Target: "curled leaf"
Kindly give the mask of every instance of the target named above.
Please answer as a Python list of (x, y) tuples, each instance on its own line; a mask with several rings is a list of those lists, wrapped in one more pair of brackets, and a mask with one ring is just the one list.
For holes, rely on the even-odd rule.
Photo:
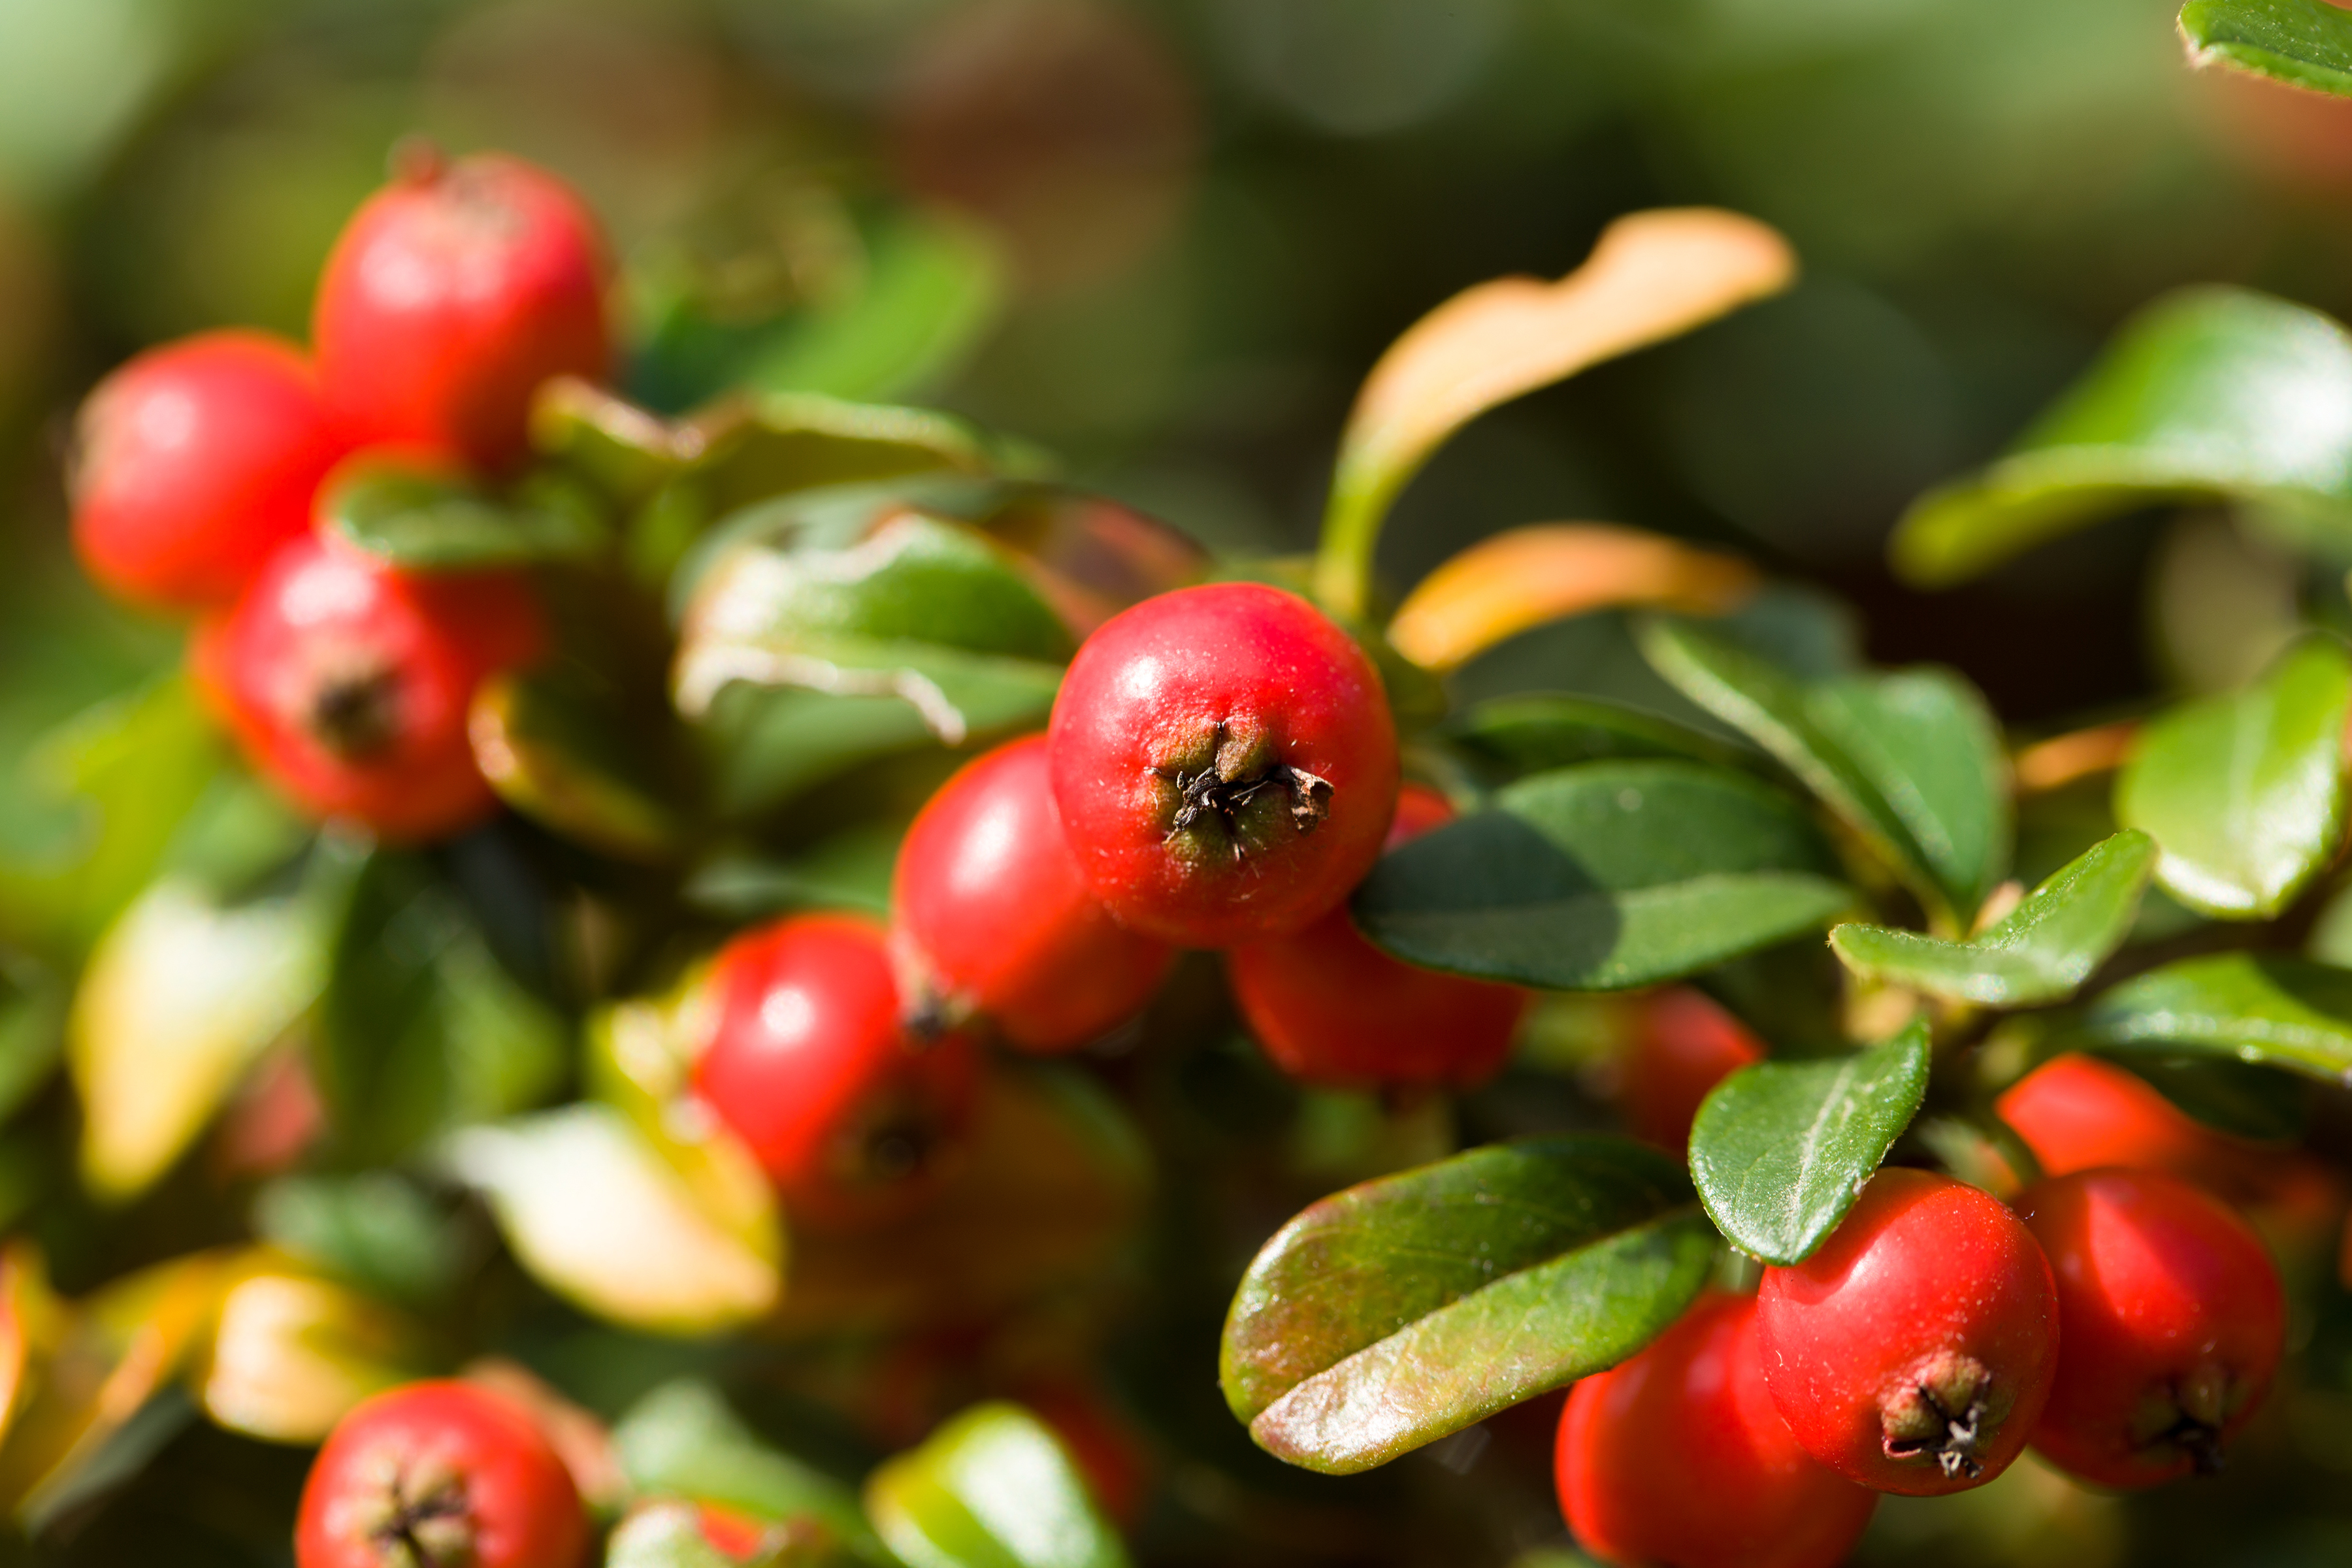
[(1072, 1458), (1048, 1427), (1018, 1405), (997, 1403), (974, 1406), (945, 1424), (919, 1447), (884, 1463), (867, 1481), (867, 1513), (890, 1551), (912, 1568), (1128, 1568), (1129, 1559), (1115, 1529), (1102, 1514)]

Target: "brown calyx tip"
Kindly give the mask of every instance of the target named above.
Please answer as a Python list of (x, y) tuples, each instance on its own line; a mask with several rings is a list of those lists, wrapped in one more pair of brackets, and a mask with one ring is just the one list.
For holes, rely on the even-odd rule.
[(446, 152), (434, 138), (421, 133), (410, 133), (398, 139), (392, 147), (387, 163), (393, 183), (405, 186), (427, 186), (436, 182), (448, 171), (450, 161)]
[(399, 707), (397, 679), (392, 671), (381, 668), (361, 668), (328, 675), (317, 684), (303, 719), (308, 732), (325, 749), (342, 760), (356, 761), (388, 749), (396, 737)]
[(2008, 1400), (2000, 1398), (1991, 1371), (1974, 1358), (1957, 1352), (1941, 1352), (1882, 1405), (1882, 1450), (1888, 1458), (1904, 1463), (1934, 1461), (1948, 1479), (1978, 1479), (1984, 1472), (1979, 1454), (2007, 1412)]
[(463, 1479), (456, 1472), (430, 1466), (414, 1471), (396, 1469), (389, 1476), (373, 1518), (362, 1521), (365, 1538), (378, 1561), (387, 1568), (456, 1568), (473, 1560), (476, 1531), (470, 1514)]
[(1298, 834), (1311, 833), (1328, 816), (1335, 786), (1326, 778), (1272, 759), (1263, 741), (1216, 725), (1196, 764), (1189, 767), (1181, 760), (1151, 770), (1158, 777), (1174, 784), (1179, 798), (1162, 842), (1213, 823), (1222, 827), (1237, 864), (1245, 858), (1250, 833), (1243, 814), (1268, 792), (1280, 792), (1286, 799), (1288, 820)]

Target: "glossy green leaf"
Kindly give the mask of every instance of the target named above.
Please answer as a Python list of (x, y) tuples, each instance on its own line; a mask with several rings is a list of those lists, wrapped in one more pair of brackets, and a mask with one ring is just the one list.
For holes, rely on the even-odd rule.
[(2330, 861), (2345, 826), (2344, 735), (2352, 707), (2352, 658), (2334, 638), (2312, 637), (2290, 649), (2251, 688), (2174, 708), (2147, 727), (2117, 782), (2114, 805), (2119, 823), (2147, 831), (2161, 847), (2154, 876), (2165, 891), (2198, 911), (2217, 918), (2248, 920), (2275, 916)]
[(469, 713), (469, 741), (481, 773), (508, 805), (564, 835), (626, 859), (659, 861), (677, 852), (685, 838), (675, 760), (665, 755), (667, 739), (647, 718), (627, 712), (618, 700), (577, 665), (559, 664), (496, 677), (478, 689)]
[(1620, 1139), (1559, 1135), (1486, 1147), (1344, 1191), (1305, 1210), (1267, 1242), (1243, 1278), (1227, 1319), (1219, 1367), (1227, 1402), (1261, 1447), (1293, 1463), (1336, 1474), (1366, 1469), (1633, 1353), (1676, 1317), (1706, 1279), (1715, 1237), (1691, 1203), (1687, 1179), (1671, 1156)]
[(1765, 659), (1689, 623), (1655, 618), (1640, 628), (1641, 647), (1654, 668), (1688, 697), (1770, 752), (1846, 823), (1952, 928), (1963, 928), (2007, 868), (2012, 829), (2004, 753), (1997, 727), (1979, 694), (1958, 675), (1929, 667), (1804, 682)]
[(715, 1502), (761, 1521), (814, 1520), (863, 1562), (888, 1562), (849, 1486), (765, 1444), (730, 1408), (719, 1390), (702, 1380), (682, 1379), (663, 1384), (639, 1400), (612, 1430), (613, 1447), (631, 1484), (640, 1492)]
[(1862, 924), (1839, 925), (1830, 932), (1830, 945), (1847, 967), (1864, 979), (1903, 986), (1946, 999), (2008, 1008), (2064, 1001), (2130, 932), (2156, 854), (2154, 841), (2138, 830), (2127, 829), (2101, 842), (2033, 890), (2004, 920), (1963, 942), (1949, 942), (1907, 931)]
[(621, 506), (633, 508), (648, 500), (663, 483), (683, 470), (701, 451), (700, 434), (688, 426), (677, 426), (589, 382), (567, 376), (545, 382), (533, 399), (529, 433), (534, 452), (576, 471)]
[(2137, 976), (2097, 996), (2083, 1019), (2084, 1036), (2103, 1048), (2224, 1055), (2252, 1063), (2289, 1068), (2326, 1081), (2352, 1084), (2352, 971), (2282, 954), (2237, 952), (2182, 960)]
[(322, 525), (372, 555), (407, 571), (456, 572), (517, 566), (539, 562), (593, 558), (607, 546), (610, 535), (592, 510), (551, 493), (500, 502), (454, 479), (388, 465), (364, 465), (341, 477), (320, 499)]
[(1684, 762), (1638, 760), (1590, 763), (1536, 775), (1498, 792), (1489, 809), (1457, 820), (1383, 858), (1354, 899), (1356, 921), (1378, 945), (1420, 965), (1557, 989), (1622, 989), (1688, 973), (1822, 925), (1853, 901), (1829, 851), (1796, 802), (1750, 777)]
[(1800, 1062), (1764, 1062), (1742, 1068), (1717, 1086), (1702, 1105), (1692, 1128), (1690, 1170), (1707, 1213), (1728, 1239), (1769, 1263), (1790, 1266), (1804, 1259), (1836, 1227), (1924, 1101), (1930, 1064), (1929, 1036), (1924, 1019), (1879, 1046), (1847, 1057)]
[(2352, 16), (2324, 0), (2189, 0), (2179, 13), (2179, 26), (2193, 63), (2219, 63), (2309, 89), (2352, 96)]
[(1666, 757), (1731, 765), (1741, 752), (1712, 736), (1631, 707), (1596, 698), (1546, 693), (1504, 697), (1479, 703), (1444, 727), (1446, 737), (1480, 762), (1501, 773), (1515, 775), (1612, 758)]
[(348, 1176), (291, 1175), (275, 1179), (257, 1195), (252, 1215), (256, 1234), (283, 1253), (382, 1299), (415, 1304), (440, 1301), (459, 1283), (476, 1234), (460, 1217), (448, 1215), (409, 1179), (388, 1171), (369, 1171)]
[(884, 1463), (868, 1479), (866, 1495), (866, 1510), (882, 1540), (908, 1568), (1126, 1568), (1130, 1560), (1116, 1531), (1095, 1502), (1076, 1466), (1048, 1427), (1019, 1405), (995, 1402), (969, 1408), (933, 1433), (920, 1447)]
[(2150, 305), (2120, 331), (2092, 367), (2007, 454), (1979, 473), (1921, 497), (1900, 521), (1890, 548), (1898, 572), (1922, 584), (1947, 584), (1970, 577), (2026, 549), (2105, 516), (2169, 500), (2235, 499), (2352, 521), (2352, 336), (2318, 311), (2250, 290), (2210, 286), (2179, 290)]

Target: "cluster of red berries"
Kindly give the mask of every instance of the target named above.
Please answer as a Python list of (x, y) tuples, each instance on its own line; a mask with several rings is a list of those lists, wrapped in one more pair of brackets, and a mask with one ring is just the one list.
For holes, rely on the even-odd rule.
[(1343, 902), (1383, 849), (1446, 821), (1452, 809), (1436, 791), (1399, 782), (1398, 743), (1380, 679), (1368, 656), (1338, 626), (1295, 595), (1236, 582), (1179, 590), (1139, 604), (1097, 628), (1072, 662), (1045, 734), (1015, 740), (973, 761), (943, 784), (910, 826), (897, 863), (889, 930), (831, 913), (793, 917), (739, 937), (720, 952), (710, 978), (715, 1023), (694, 1071), (700, 1096), (746, 1142), (802, 1221), (856, 1224), (904, 1211), (946, 1167), (971, 1109), (979, 1038), (1033, 1054), (1067, 1051), (1096, 1040), (1140, 1012), (1183, 947), (1223, 949), (1244, 1017), (1280, 1068), (1307, 1082), (1380, 1087), (1470, 1085), (1501, 1068), (1526, 1001), (1517, 989), (1418, 969), (1383, 954), (1355, 931)]
[(1562, 1508), (1582, 1544), (1608, 1561), (1688, 1568), (1825, 1568), (1845, 1557), (1882, 1493), (1940, 1496), (1997, 1477), (2029, 1444), (2053, 1466), (2098, 1487), (2137, 1489), (2218, 1467), (2222, 1444), (2250, 1420), (2273, 1377), (2285, 1335), (2283, 1288), (2263, 1240), (2229, 1205), (2178, 1171), (2211, 1178), (2227, 1149), (2131, 1075), (2083, 1058), (2060, 1058), (2021, 1081), (1999, 1106), (2042, 1162), (2046, 1173), (2007, 1205), (1981, 1190), (1929, 1172), (1890, 1167), (1873, 1178), (1839, 1229), (1802, 1265), (1767, 1268), (1753, 1297), (1712, 1292), (1641, 1354), (1572, 1388), (1560, 1426), (1555, 1464)]
[(404, 840), (442, 837), (487, 815), (494, 801), (472, 758), (467, 718), (473, 692), (488, 677), (541, 657), (550, 634), (531, 584), (514, 573), (414, 574), (399, 571), (317, 527), (323, 504), (363, 467), (498, 477), (523, 456), (530, 396), (551, 375), (605, 376), (612, 353), (604, 300), (608, 271), (593, 216), (558, 179), (500, 155), (446, 162), (429, 150), (409, 149), (392, 184), (364, 204), (340, 237), (319, 283), (310, 352), (257, 331), (206, 331), (137, 356), (100, 384), (81, 410), (73, 477), (75, 546), (100, 584), (131, 603), (199, 616), (192, 659), (200, 683), (258, 770), (304, 809)]

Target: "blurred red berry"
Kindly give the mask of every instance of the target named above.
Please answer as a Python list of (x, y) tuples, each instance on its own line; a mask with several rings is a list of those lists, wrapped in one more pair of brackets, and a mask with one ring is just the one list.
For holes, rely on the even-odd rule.
[(1630, 1131), (1645, 1142), (1679, 1152), (1687, 1146), (1691, 1126), (1702, 1102), (1716, 1085), (1739, 1068), (1766, 1059), (1766, 1048), (1746, 1026), (1698, 990), (1675, 985), (1645, 999), (1640, 1005), (1635, 1031), (1623, 1060), (1620, 1104)]

